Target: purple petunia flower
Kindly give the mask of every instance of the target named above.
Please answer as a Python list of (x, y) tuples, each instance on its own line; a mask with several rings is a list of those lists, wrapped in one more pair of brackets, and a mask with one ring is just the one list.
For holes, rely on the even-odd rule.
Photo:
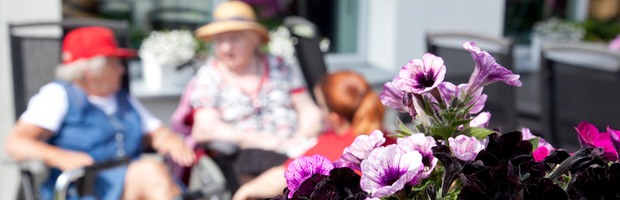
[[(466, 88), (467, 88), (468, 84), (460, 84), (457, 88), (453, 83), (449, 82), (442, 82), (438, 87), (441, 95), (444, 102), (450, 102), (451, 99), (456, 98), (466, 98), (460, 96), (464, 94)], [(471, 114), (479, 113), (483, 109), (487, 99), (487, 95), (482, 93), (483, 89), (484, 88), (480, 88), (471, 94), (472, 100), (466, 105), (471, 105), (472, 107), (469, 112)]]
[(399, 80), (398, 76), (392, 81), (384, 84), (384, 90), (381, 92), (380, 97), (382, 104), (395, 110), (399, 112), (409, 112), (410, 110), (408, 105), (411, 103), (411, 99), (408, 99), (406, 93), (396, 86)]
[(420, 94), (427, 92), (433, 89), (439, 85), (443, 81), (445, 77), (446, 69), (443, 59), (432, 54), (428, 53), (423, 55), (422, 60), (418, 59), (414, 59), (410, 61), (405, 65), (401, 69), (399, 73), (399, 78), (397, 86), (406, 92), (411, 92), (415, 93)]
[[(420, 171), (419, 177), (422, 179), (429, 177), (431, 173), (437, 164), (438, 160), (433, 154), (432, 147), (436, 147), (436, 142), (434, 138), (430, 136), (426, 136), (421, 133), (415, 133), (410, 136), (403, 138), (397, 138), (397, 146), (405, 152), (417, 151), (422, 155), (424, 168)], [(412, 182), (409, 184), (413, 185), (417, 184), (417, 182)]]
[(479, 152), (483, 150), (486, 146), (487, 140), (479, 140), (474, 137), (463, 135), (459, 135), (455, 138), (451, 138), (453, 137), (448, 138), (448, 142), (450, 145), (450, 149), (456, 158), (463, 161), (470, 161), (475, 159)]
[(329, 173), (334, 167), (332, 163), (329, 159), (321, 155), (317, 154), (312, 156), (303, 156), (298, 158), (291, 162), (285, 172), (285, 176), (287, 183), (288, 189), (290, 190), (289, 194), (289, 198), (292, 198), (292, 196), (297, 190), (303, 182), (314, 174), (318, 174), (329, 175)]
[(603, 148), (604, 152), (603, 156), (610, 161), (614, 161), (618, 160), (618, 154), (612, 143), (610, 136), (610, 133), (603, 132), (599, 132), (599, 130), (592, 124), (585, 122), (580, 122), (576, 129), (578, 133), (580, 142), (582, 146), (586, 146), (597, 147)]
[(487, 127), (491, 117), (491, 113), (487, 111), (480, 113), (469, 122), (469, 126), (472, 127), (476, 127), (485, 128)]
[(385, 147), (380, 147), (372, 151), (367, 159), (361, 162), (362, 178), (361, 176), (360, 185), (363, 190), (371, 194), (371, 197), (383, 197), (391, 195), (404, 188), (405, 185), (410, 182), (418, 182), (419, 177), (417, 176), (423, 167), (422, 160), (422, 156), (418, 151), (405, 152), (395, 145), (390, 145)]
[(464, 48), (470, 52), (472, 57), (476, 64), (474, 71), (471, 76), (469, 82), (469, 86), (467, 90), (468, 93), (472, 93), (480, 88), (492, 83), (501, 81), (509, 85), (514, 86), (519, 86), (523, 85), (519, 79), (520, 76), (512, 73), (512, 71), (505, 68), (497, 63), (492, 55), (485, 51), (480, 50), (480, 48), (473, 42), (467, 42), (463, 44), (463, 48)]
[(361, 162), (366, 159), (372, 150), (376, 148), (381, 146), (385, 142), (385, 138), (383, 137), (383, 133), (379, 130), (375, 130), (369, 135), (360, 135), (356, 137), (352, 144), (344, 149), (342, 154), (341, 159), (349, 163), (348, 165), (354, 169), (359, 170)]

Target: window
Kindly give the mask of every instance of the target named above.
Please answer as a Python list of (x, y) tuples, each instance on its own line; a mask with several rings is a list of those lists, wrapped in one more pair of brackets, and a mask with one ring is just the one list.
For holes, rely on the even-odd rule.
[[(278, 26), (286, 16), (295, 15), (305, 17), (317, 25), (321, 34), (329, 43), (328, 60), (361, 60), (363, 55), (365, 31), (361, 31), (364, 25), (362, 17), (367, 1), (349, 0), (242, 0), (253, 6), (256, 11), (259, 22), (272, 29)], [(140, 43), (148, 34), (152, 30), (175, 29), (182, 28), (195, 29), (211, 20), (211, 14), (213, 7), (225, 0), (178, 0), (174, 1), (154, 0), (110, 0), (106, 1), (88, 0), (63, 0), (63, 15), (74, 17), (98, 17), (129, 20), (131, 24), (131, 43), (133, 48), (139, 48)]]

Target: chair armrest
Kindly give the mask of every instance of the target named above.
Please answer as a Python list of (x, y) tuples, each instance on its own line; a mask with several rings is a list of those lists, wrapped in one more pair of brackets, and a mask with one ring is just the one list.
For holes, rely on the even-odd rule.
[(124, 158), (108, 161), (72, 170), (64, 171), (62, 172), (56, 181), (55, 187), (54, 194), (55, 199), (62, 200), (66, 199), (67, 194), (67, 190), (70, 184), (77, 181), (81, 182), (78, 186), (78, 191), (81, 195), (85, 195), (92, 194), (93, 190), (94, 182), (98, 172), (108, 169), (128, 164), (131, 158), (124, 157)]
[(55, 185), (55, 193), (54, 195), (56, 199), (62, 200), (66, 199), (67, 191), (68, 187), (71, 183), (84, 176), (85, 172), (85, 168), (80, 168), (76, 169), (67, 171), (63, 171), (59, 177), (58, 178)]

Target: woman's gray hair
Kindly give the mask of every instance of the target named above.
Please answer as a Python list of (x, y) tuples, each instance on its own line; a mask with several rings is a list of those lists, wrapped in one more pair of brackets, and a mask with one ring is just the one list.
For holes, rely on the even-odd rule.
[(56, 72), (56, 77), (61, 80), (72, 82), (82, 78), (86, 70), (89, 70), (97, 75), (101, 74), (101, 70), (105, 64), (106, 60), (106, 56), (97, 56), (92, 58), (86, 59), (81, 59), (68, 64), (61, 64), (57, 67)]

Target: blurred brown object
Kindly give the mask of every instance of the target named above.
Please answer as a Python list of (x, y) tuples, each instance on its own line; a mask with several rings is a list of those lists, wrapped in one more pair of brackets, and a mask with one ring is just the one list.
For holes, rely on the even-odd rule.
[(63, 0), (62, 3), (62, 9), (63, 17), (97, 17), (99, 16), (98, 12), (100, 3), (98, 1), (94, 0)]
[(617, 17), (620, 6), (620, 1), (616, 0), (590, 0), (590, 5), (589, 9), (590, 17), (600, 20), (608, 20)]

